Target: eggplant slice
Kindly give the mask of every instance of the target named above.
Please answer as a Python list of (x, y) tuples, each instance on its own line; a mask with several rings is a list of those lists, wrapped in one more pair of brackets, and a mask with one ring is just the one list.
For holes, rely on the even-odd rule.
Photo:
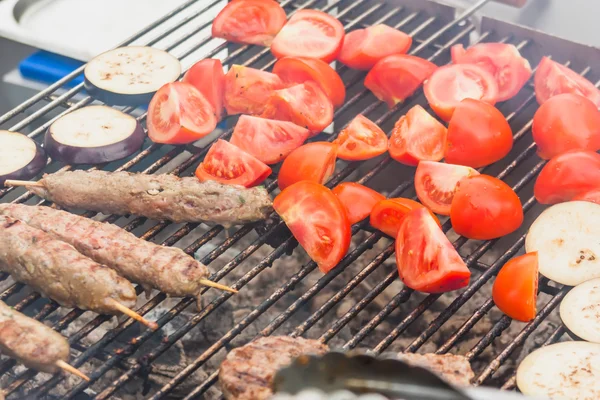
[(98, 55), (87, 64), (84, 71), (85, 79), (85, 87), (91, 96), (107, 104), (125, 106), (132, 106), (147, 105), (156, 91), (165, 84), (178, 80), (181, 74), (181, 65), (178, 59), (165, 51), (149, 47), (139, 46), (131, 46), (114, 49)]
[(47, 156), (45, 151), (38, 143), (26, 136), (20, 133), (0, 130), (0, 185), (4, 185), (4, 182), (9, 179), (22, 180), (28, 180), (36, 176), (46, 166), (47, 160)]
[(105, 106), (88, 106), (69, 113), (55, 121), (49, 128), (45, 136), (45, 149), (53, 159), (69, 164), (96, 164), (110, 162), (124, 158), (134, 153), (140, 149), (145, 139), (145, 133), (139, 122), (132, 116), (115, 109)]
[(561, 302), (560, 309), (560, 316), (565, 326), (575, 335), (583, 340), (600, 344), (600, 277), (583, 283), (577, 286), (570, 291)]

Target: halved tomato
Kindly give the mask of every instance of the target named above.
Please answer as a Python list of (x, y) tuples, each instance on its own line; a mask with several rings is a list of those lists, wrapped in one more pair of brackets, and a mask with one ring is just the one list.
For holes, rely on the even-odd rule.
[(456, 164), (479, 168), (489, 165), (505, 157), (513, 147), (513, 139), (511, 127), (501, 112), (493, 106), (480, 100), (470, 99), (464, 99), (457, 106), (449, 123), (445, 156), (445, 161), (452, 164)]
[[(410, 212), (416, 209), (425, 208), (422, 204), (413, 200), (405, 198), (394, 198), (390, 199), (384, 199), (377, 203), (373, 208), (370, 215), (370, 225), (381, 231), (392, 238), (396, 238), (402, 222), (405, 216)], [(438, 218), (432, 212), (428, 210), (438, 225), (441, 227), (441, 224)]]
[(211, 180), (227, 184), (249, 187), (257, 185), (263, 182), (272, 172), (269, 167), (251, 155), (224, 140), (219, 139), (210, 148), (204, 160), (197, 168), (195, 174), (198, 179), (203, 182)]
[(313, 81), (317, 83), (330, 99), (335, 107), (339, 107), (344, 103), (345, 95), (345, 87), (343, 81), (335, 70), (328, 64), (318, 59), (303, 57), (284, 57), (276, 62), (273, 67), (273, 73), (277, 74), (284, 83), (289, 84), (300, 84), (309, 81)]
[(481, 100), (489, 104), (495, 105), (498, 95), (498, 86), (494, 77), (490, 73), (480, 66), (471, 64), (455, 64), (442, 67), (436, 70), (424, 84), (424, 93), (431, 107), (439, 117), (446, 121), (449, 121), (455, 109), (461, 101), (467, 98)]
[(341, 202), (329, 189), (317, 183), (308, 181), (302, 181), (290, 186), (281, 192), (274, 200), (273, 207), (286, 224), (294, 236), (323, 273), (327, 273), (336, 266), (348, 251), (351, 239), (351, 227)]
[(278, 177), (278, 184), (281, 190), (295, 183), (306, 180), (321, 184), (325, 184), (335, 169), (337, 145), (327, 142), (314, 142), (303, 145), (292, 151), (284, 161), (280, 169)]
[(225, 82), (225, 75), (223, 71), (223, 67), (219, 59), (205, 59), (196, 63), (187, 71), (182, 80), (190, 84), (199, 90), (206, 98), (214, 108), (216, 117), (220, 120), (224, 115), (224, 110), (223, 101)]
[(290, 121), (309, 130), (313, 135), (320, 132), (332, 123), (333, 119), (333, 104), (316, 82), (308, 81), (301, 84), (292, 86), (288, 88), (274, 91), (268, 99), (264, 108), (262, 118)]
[(403, 32), (383, 24), (379, 24), (362, 29), (358, 29), (351, 32), (345, 36), (343, 45), (340, 53), (338, 57), (339, 61), (351, 68), (362, 70), (370, 70), (378, 61), (387, 56), (395, 54), (406, 54), (412, 45), (412, 38)]
[(188, 83), (180, 82), (172, 82), (161, 87), (153, 97), (149, 105), (147, 121), (148, 135), (153, 142), (167, 144), (184, 144), (193, 142), (209, 134), (216, 128), (217, 120), (212, 106), (200, 91)]
[(378, 99), (387, 103), (390, 108), (403, 101), (414, 93), (431, 74), (437, 69), (436, 65), (424, 59), (415, 56), (395, 54), (384, 58), (377, 62), (367, 75), (364, 82), (365, 87), (369, 89)]
[(267, 164), (274, 164), (284, 160), (293, 150), (301, 146), (311, 133), (306, 129), (287, 121), (270, 120), (254, 116), (242, 115), (235, 126), (230, 142), (232, 144), (255, 157), (259, 160)]
[(296, 12), (283, 27), (271, 44), (271, 51), (276, 58), (281, 58), (287, 56), (316, 58), (329, 63), (333, 61), (339, 55), (345, 34), (343, 25), (334, 17), (324, 12), (315, 10), (301, 9)]
[(520, 227), (524, 219), (522, 205), (518, 196), (508, 185), (501, 180), (487, 175), (476, 175), (460, 180), (452, 201), (450, 214), (452, 225), (456, 233), (471, 239), (480, 240), (490, 240), (510, 234)]
[(260, 114), (264, 111), (266, 103), (269, 97), (275, 90), (282, 89), (284, 85), (280, 78), (276, 75), (272, 73), (248, 67), (233, 64), (225, 76), (225, 81), (224, 104), (228, 114), (231, 115), (243, 113), (256, 115)]
[(534, 319), (536, 314), (536, 304), (538, 288), (538, 256), (537, 252), (532, 252), (514, 258), (507, 262), (499, 272), (493, 284), (492, 295), (494, 302), (499, 309), (508, 316), (513, 319), (524, 322), (528, 322)]
[(585, 201), (592, 202), (598, 204), (600, 204), (600, 188), (599, 188), (584, 192), (576, 196), (571, 200), (575, 201)]
[(480, 174), (474, 169), (469, 167), (430, 161), (421, 161), (417, 167), (415, 175), (415, 185), (416, 193), (421, 203), (434, 212), (443, 215), (449, 216), (451, 211), (451, 204), (459, 182), (464, 178)]
[(389, 152), (391, 157), (397, 161), (410, 166), (415, 166), (421, 161), (439, 161), (443, 158), (446, 145), (447, 131), (445, 126), (427, 112), (421, 105), (416, 105), (397, 121), (393, 129), (389, 142)]
[(522, 57), (517, 48), (513, 44), (499, 43), (479, 43), (465, 50), (462, 44), (454, 45), (451, 50), (452, 60), (454, 64), (475, 64), (480, 66), (493, 75), (498, 86), (498, 92), (497, 101), (505, 101), (515, 96), (530, 78), (532, 74), (532, 70), (528, 61)]
[(269, 0), (235, 0), (228, 3), (217, 16), (213, 22), (212, 27), (212, 36), (225, 39), (231, 42), (269, 46), (274, 38), (284, 25), (287, 19), (286, 14), (282, 7), (275, 1)]
[(376, 204), (386, 197), (372, 189), (360, 184), (352, 182), (342, 182), (331, 190), (338, 198), (344, 207), (349, 220), (350, 224), (354, 224), (364, 219), (370, 215), (371, 211)]
[(554, 96), (542, 104), (534, 114), (532, 129), (533, 138), (538, 147), (538, 154), (541, 158), (548, 159), (570, 150), (586, 150), (595, 151), (600, 150), (600, 112), (594, 104), (586, 98), (572, 93), (566, 93)]
[(463, 260), (426, 208), (419, 208), (410, 212), (404, 217), (396, 238), (396, 262), (400, 278), (406, 286), (415, 290), (428, 293), (441, 293), (459, 289), (468, 285), (470, 278), (470, 272)]
[(380, 155), (386, 152), (388, 147), (388, 139), (385, 133), (373, 122), (359, 113), (351, 122), (347, 127), (340, 132), (338, 138), (333, 142), (339, 145), (338, 152), (338, 157), (345, 160), (349, 160), (353, 161), (370, 159)]
[(542, 204), (554, 204), (571, 200), (576, 197), (592, 190), (600, 188), (600, 154), (590, 151), (575, 150), (561, 154), (551, 159), (544, 167), (540, 173), (535, 183), (534, 190), (534, 194), (538, 202)]
[(536, 98), (539, 104), (542, 104), (550, 98), (558, 94), (567, 93), (577, 94), (587, 98), (595, 104), (597, 108), (600, 108), (600, 90), (595, 87), (593, 83), (569, 68), (546, 57), (543, 57), (535, 74), (534, 82)]

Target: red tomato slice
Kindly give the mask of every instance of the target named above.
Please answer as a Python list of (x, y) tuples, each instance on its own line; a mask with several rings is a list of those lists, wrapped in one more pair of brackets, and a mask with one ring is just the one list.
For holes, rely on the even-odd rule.
[(431, 215), (429, 211), (424, 208), (419, 208), (410, 212), (405, 216), (399, 229), (396, 241), (396, 262), (400, 278), (406, 286), (415, 290), (428, 293), (441, 293), (459, 289), (468, 285), (470, 278), (470, 272), (462, 259)]
[[(404, 217), (410, 212), (416, 209), (422, 208), (427, 209), (422, 204), (413, 200), (405, 198), (394, 198), (390, 199), (385, 199), (377, 203), (373, 208), (370, 215), (370, 225), (381, 231), (392, 238), (396, 238)], [(441, 224), (439, 220), (432, 212), (428, 210), (438, 225), (441, 227)]]
[(455, 109), (462, 100), (469, 98), (481, 100), (494, 106), (498, 96), (498, 87), (494, 77), (487, 71), (478, 65), (466, 64), (455, 64), (441, 67), (434, 72), (424, 85), (424, 93), (430, 105), (439, 117), (446, 121), (449, 121)]
[(539, 104), (542, 104), (550, 98), (556, 95), (564, 93), (571, 93), (580, 95), (587, 98), (595, 104), (597, 108), (600, 108), (600, 90), (593, 85), (589, 80), (565, 66), (546, 57), (543, 57), (535, 74), (534, 82), (536, 98)]
[(317, 183), (306, 181), (294, 184), (281, 192), (274, 200), (273, 207), (284, 221), (294, 236), (323, 273), (327, 273), (336, 266), (348, 251), (351, 239), (351, 226), (340, 201), (329, 189)]
[(231, 42), (269, 46), (274, 38), (284, 25), (287, 19), (286, 14), (282, 7), (275, 1), (269, 0), (236, 0), (229, 2), (217, 16), (213, 22), (212, 27), (212, 36), (225, 39)]
[(544, 166), (537, 179), (534, 188), (534, 194), (538, 202), (542, 204), (554, 204), (571, 200), (575, 197), (595, 189), (600, 188), (600, 154), (589, 151), (571, 151), (559, 155), (553, 158)]
[(351, 68), (362, 70), (370, 70), (378, 61), (387, 56), (395, 54), (406, 54), (412, 45), (412, 38), (405, 33), (383, 24), (379, 24), (364, 29), (360, 29), (350, 32), (345, 36), (343, 45), (340, 53), (338, 57), (339, 61)]
[(301, 146), (311, 133), (306, 129), (287, 121), (282, 121), (270, 120), (251, 116), (241, 115), (234, 129), (230, 142), (232, 144), (255, 157), (259, 160), (267, 164), (274, 164), (282, 161), (295, 149)]
[(430, 161), (421, 161), (417, 167), (415, 175), (415, 185), (416, 193), (421, 203), (434, 212), (443, 215), (450, 215), (452, 201), (459, 183), (464, 178), (480, 174), (474, 169), (469, 167)]
[(295, 183), (306, 180), (323, 184), (327, 181), (335, 169), (335, 165), (337, 149), (337, 145), (327, 142), (312, 142), (304, 145), (292, 151), (284, 161), (280, 169), (278, 177), (278, 185), (282, 190)]
[(472, 46), (466, 51), (461, 43), (452, 47), (451, 51), (453, 64), (475, 64), (480, 66), (493, 75), (498, 86), (498, 92), (497, 101), (505, 101), (515, 96), (530, 78), (532, 74), (532, 70), (528, 61), (522, 57), (517, 48), (513, 44), (499, 43), (482, 43)]
[(302, 84), (296, 85), (273, 92), (266, 103), (262, 118), (290, 121), (311, 131), (313, 135), (320, 132), (332, 123), (333, 119), (333, 106), (330, 100), (317, 84), (311, 81), (307, 81)]
[(216, 59), (204, 59), (193, 65), (185, 74), (182, 81), (190, 84), (199, 90), (203, 94), (213, 107), (216, 117), (220, 120), (224, 115), (223, 99), (225, 83), (225, 76), (222, 65), (220, 60)]
[(528, 322), (534, 319), (536, 314), (536, 306), (538, 287), (538, 256), (537, 252), (531, 252), (512, 259), (505, 264), (499, 272), (493, 284), (492, 295), (494, 302), (499, 309), (508, 316), (513, 319), (524, 322)]
[(519, 198), (509, 185), (496, 178), (486, 175), (474, 175), (461, 180), (453, 197), (450, 214), (452, 225), (456, 233), (471, 239), (482, 240), (491, 240), (512, 233), (520, 227), (523, 221), (523, 209)]
[(391, 157), (398, 162), (411, 166), (415, 166), (421, 161), (439, 161), (443, 158), (446, 145), (447, 131), (446, 127), (428, 113), (424, 108), (419, 105), (415, 105), (406, 115), (401, 117), (396, 123), (392, 131), (389, 143), (389, 152)]
[(191, 85), (183, 82), (172, 82), (161, 87), (153, 97), (149, 105), (147, 121), (148, 135), (153, 142), (167, 144), (184, 144), (193, 142), (209, 134), (216, 128), (217, 120), (212, 106), (202, 93)]
[(339, 107), (344, 103), (345, 95), (345, 87), (343, 81), (335, 70), (328, 64), (318, 59), (303, 57), (284, 57), (276, 62), (273, 68), (273, 73), (277, 74), (284, 83), (289, 84), (300, 84), (309, 81), (313, 81), (317, 83), (330, 99), (335, 107)]
[(343, 25), (334, 17), (324, 12), (315, 10), (301, 9), (296, 12), (283, 27), (271, 44), (271, 51), (276, 58), (282, 58), (286, 56), (308, 57), (319, 59), (328, 63), (332, 62), (339, 55), (345, 34)]
[(493, 106), (479, 100), (469, 99), (464, 99), (456, 108), (449, 123), (445, 159), (448, 163), (468, 166), (477, 168), (489, 165), (504, 158), (510, 151), (513, 145), (513, 139), (511, 127), (501, 112)]
[(285, 86), (278, 76), (272, 73), (252, 68), (237, 65), (233, 65), (225, 76), (225, 83), (224, 102), (228, 115), (240, 114), (240, 113), (257, 115), (262, 113), (269, 96), (276, 90), (281, 89)]
[(415, 56), (395, 54), (384, 58), (377, 62), (367, 75), (364, 82), (365, 87), (369, 89), (378, 99), (387, 103), (390, 108), (403, 101), (414, 93), (431, 74), (437, 69), (436, 65), (424, 59)]
[(336, 195), (343, 205), (349, 220), (350, 224), (354, 224), (364, 219), (370, 215), (371, 211), (376, 204), (386, 197), (372, 189), (360, 184), (352, 182), (343, 182), (332, 189), (332, 192)]
[(575, 94), (566, 93), (554, 96), (542, 104), (536, 112), (533, 119), (532, 134), (538, 148), (538, 153), (541, 158), (548, 159), (570, 150), (586, 150), (595, 151), (600, 150), (600, 112), (594, 104), (586, 98)]
[(219, 139), (210, 148), (204, 160), (198, 167), (195, 174), (199, 180), (203, 182), (210, 180), (220, 182), (225, 184), (238, 185), (249, 187), (257, 185), (263, 182), (272, 172), (269, 167), (251, 155), (224, 140)]
[(359, 113), (351, 122), (347, 127), (340, 132), (338, 137), (334, 142), (339, 145), (338, 152), (338, 157), (345, 160), (364, 160), (376, 157), (386, 152), (388, 145), (388, 139), (385, 133), (374, 123)]
[(592, 190), (585, 192), (584, 192), (576, 196), (571, 200), (575, 201), (585, 201), (592, 202), (598, 204), (600, 204), (600, 188)]

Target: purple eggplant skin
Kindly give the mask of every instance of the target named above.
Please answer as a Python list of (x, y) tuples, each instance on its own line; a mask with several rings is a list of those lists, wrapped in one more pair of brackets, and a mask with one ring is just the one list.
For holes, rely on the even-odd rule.
[(52, 124), (48, 129), (45, 135), (44, 146), (48, 154), (52, 159), (63, 162), (67, 164), (100, 164), (115, 161), (127, 157), (140, 150), (146, 137), (144, 130), (137, 120), (134, 132), (124, 140), (119, 142), (97, 147), (80, 147), (63, 144), (55, 139), (51, 134)]
[(156, 91), (136, 94), (129, 94), (117, 93), (105, 90), (92, 84), (86, 77), (84, 80), (84, 87), (90, 96), (108, 105), (117, 106), (148, 106)]
[(0, 186), (4, 186), (5, 180), (29, 180), (36, 176), (44, 169), (47, 164), (48, 157), (44, 149), (35, 141), (36, 153), (33, 159), (24, 167), (5, 175), (0, 176)]

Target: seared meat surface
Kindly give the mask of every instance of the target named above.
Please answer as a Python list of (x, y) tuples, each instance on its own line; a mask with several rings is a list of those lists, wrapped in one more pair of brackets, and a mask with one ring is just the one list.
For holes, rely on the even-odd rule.
[(444, 354), (426, 354), (404, 353), (399, 353), (398, 358), (410, 364), (426, 368), (439, 375), (448, 382), (457, 386), (468, 386), (474, 375), (469, 362), (466, 357), (460, 355)]
[(124, 172), (90, 171), (77, 170), (58, 172), (44, 176), (39, 182), (43, 187), (28, 186), (30, 191), (61, 206), (97, 211), (107, 214), (127, 215), (131, 214), (143, 216), (157, 220), (169, 220), (175, 222), (198, 222), (209, 221), (225, 225), (242, 224), (265, 219), (272, 209), (272, 201), (266, 190), (260, 187), (248, 189), (240, 186), (226, 185), (215, 182), (201, 182), (195, 177), (182, 178), (169, 174), (149, 175)]
[(66, 307), (90, 310), (102, 314), (120, 314), (109, 299), (115, 300), (129, 308), (136, 305), (136, 292), (130, 282), (120, 276), (113, 270), (97, 263), (79, 253), (74, 247), (42, 231), (14, 218), (0, 216), (0, 271), (10, 274), (17, 281), (27, 284), (43, 295)]
[(55, 365), (58, 360), (68, 362), (70, 347), (66, 339), (56, 331), (45, 325), (16, 311), (0, 300), (0, 348), (1, 352), (17, 360), (30, 368), (49, 373), (55, 373), (59, 368)]
[(301, 338), (293, 338), (286, 336), (272, 336), (270, 337), (262, 337), (244, 346), (232, 350), (221, 365), (219, 375), (220, 386), (225, 397), (230, 400), (258, 400), (267, 399), (273, 394), (271, 386), (275, 373), (280, 369), (290, 364), (297, 357), (304, 354), (324, 354), (329, 350), (328, 346), (319, 341)]

